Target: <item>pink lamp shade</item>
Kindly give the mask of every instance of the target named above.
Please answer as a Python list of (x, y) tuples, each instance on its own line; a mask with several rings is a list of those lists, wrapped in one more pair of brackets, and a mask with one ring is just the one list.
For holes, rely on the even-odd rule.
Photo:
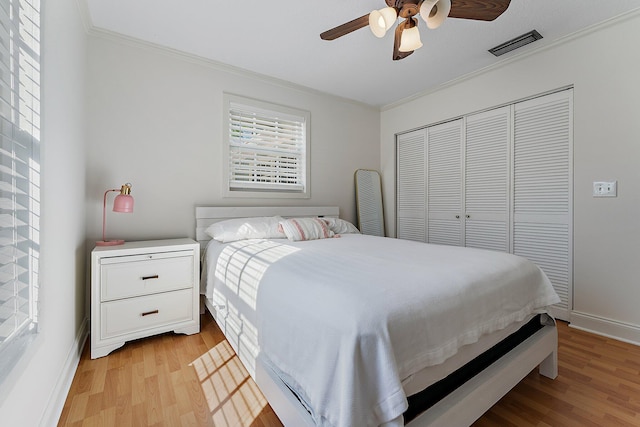
[(113, 211), (123, 213), (133, 213), (134, 200), (130, 193), (131, 191), (131, 183), (127, 183), (122, 185), (121, 189), (112, 189), (105, 191), (103, 201), (103, 223), (102, 240), (96, 242), (96, 246), (108, 246), (121, 245), (125, 241), (120, 239), (116, 240), (108, 240), (105, 238), (106, 220), (106, 202), (108, 193), (113, 192), (120, 192), (114, 200)]
[(124, 194), (120, 193), (122, 194), (117, 195), (114, 201), (113, 211), (123, 213), (132, 213), (133, 211), (134, 201), (133, 197), (129, 194)]

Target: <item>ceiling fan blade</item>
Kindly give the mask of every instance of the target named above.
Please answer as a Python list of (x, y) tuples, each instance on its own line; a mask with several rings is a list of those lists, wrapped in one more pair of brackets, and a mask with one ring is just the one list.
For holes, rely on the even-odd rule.
[(336, 27), (328, 30), (320, 34), (321, 39), (326, 40), (333, 40), (359, 29), (369, 25), (369, 13), (363, 16)]
[(505, 12), (510, 3), (510, 0), (452, 0), (451, 10), (448, 16), (451, 18), (457, 18), (478, 20), (487, 21), (491, 21), (495, 19)]
[(405, 58), (414, 52), (413, 51), (405, 52), (400, 52), (399, 49), (401, 41), (401, 36), (402, 32), (406, 24), (405, 20), (396, 26), (394, 37), (393, 60), (399, 60)]

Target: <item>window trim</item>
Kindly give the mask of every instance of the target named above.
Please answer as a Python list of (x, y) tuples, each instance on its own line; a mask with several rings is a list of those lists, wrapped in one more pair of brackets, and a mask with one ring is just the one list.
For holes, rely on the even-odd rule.
[[(263, 101), (232, 94), (223, 93), (223, 140), (222, 173), (223, 197), (231, 198), (311, 198), (310, 185), (310, 113), (307, 111)], [(230, 182), (230, 152), (231, 142), (229, 137), (230, 133), (230, 113), (232, 109), (232, 104), (239, 104), (257, 112), (272, 112), (303, 119), (305, 129), (304, 166), (303, 191), (284, 191), (276, 189), (264, 189), (253, 191), (246, 189), (231, 189)]]

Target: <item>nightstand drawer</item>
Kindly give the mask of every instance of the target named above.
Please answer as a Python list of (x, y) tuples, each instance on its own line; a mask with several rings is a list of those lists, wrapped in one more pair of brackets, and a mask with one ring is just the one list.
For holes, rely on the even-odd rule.
[(193, 267), (194, 259), (191, 251), (186, 256), (181, 253), (155, 254), (147, 256), (120, 257), (113, 259), (104, 260), (101, 270), (102, 278), (101, 301), (108, 301), (181, 289), (192, 288), (194, 283), (194, 276)]
[(104, 303), (101, 306), (101, 338), (106, 339), (135, 332), (139, 332), (159, 326), (192, 320), (194, 314), (192, 298), (193, 294), (192, 288), (176, 291)]

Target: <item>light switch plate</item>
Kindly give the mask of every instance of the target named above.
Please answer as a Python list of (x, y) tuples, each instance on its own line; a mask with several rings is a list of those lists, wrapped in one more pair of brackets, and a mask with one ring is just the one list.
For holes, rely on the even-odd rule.
[(593, 197), (617, 197), (617, 181), (598, 181), (593, 183)]

